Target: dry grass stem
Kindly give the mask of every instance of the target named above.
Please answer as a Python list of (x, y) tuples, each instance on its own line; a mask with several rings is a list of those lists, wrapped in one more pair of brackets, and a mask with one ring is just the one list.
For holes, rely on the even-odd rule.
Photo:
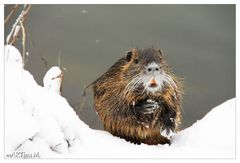
[(17, 9), (19, 5), (17, 4), (15, 5), (13, 6), (15, 7), (13, 7), (8, 15), (4, 21), (4, 25), (8, 22), (11, 17), (16, 11), (16, 9)]

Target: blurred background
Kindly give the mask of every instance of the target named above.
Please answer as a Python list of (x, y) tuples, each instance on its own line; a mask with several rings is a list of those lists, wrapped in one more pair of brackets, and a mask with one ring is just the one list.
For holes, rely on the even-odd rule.
[[(142, 48), (153, 47), (162, 49), (169, 65), (178, 76), (184, 78), (183, 122), (182, 127), (183, 129), (190, 126), (195, 122), (200, 119), (215, 106), (235, 96), (235, 5), (33, 5), (25, 22), (27, 36), (26, 49), (28, 53), (25, 69), (31, 72), (39, 85), (43, 85), (43, 78), (48, 69), (59, 64), (59, 57), (61, 67), (66, 67), (63, 83), (63, 95), (76, 111), (80, 118), (92, 128), (97, 129), (102, 129), (102, 124), (97, 116), (93, 107), (93, 94), (88, 92), (86, 105), (83, 109), (79, 109), (82, 98), (83, 88), (103, 74), (115, 62), (120, 58), (124, 56), (126, 51), (134, 47)], [(5, 40), (12, 26), (22, 9), (23, 5), (20, 5), (12, 17), (5, 25)], [(5, 5), (5, 19), (14, 5)], [(21, 50), (21, 41), (18, 41), (17, 48)]]

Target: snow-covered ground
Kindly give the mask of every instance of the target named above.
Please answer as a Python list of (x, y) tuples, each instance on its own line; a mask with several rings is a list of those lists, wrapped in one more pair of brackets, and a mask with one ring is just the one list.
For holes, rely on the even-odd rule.
[(80, 120), (65, 98), (59, 95), (59, 93), (50, 90), (38, 85), (31, 74), (22, 68), (22, 60), (21, 55), (17, 49), (11, 46), (5, 46), (5, 158), (32, 158), (92, 158), (235, 158), (235, 99), (231, 99), (212, 109), (205, 117), (194, 124), (190, 127), (180, 132), (172, 138), (172, 145), (163, 145), (151, 146), (143, 144), (139, 145), (132, 144), (122, 139), (113, 136), (109, 133), (104, 131), (94, 130), (88, 127), (85, 123)]

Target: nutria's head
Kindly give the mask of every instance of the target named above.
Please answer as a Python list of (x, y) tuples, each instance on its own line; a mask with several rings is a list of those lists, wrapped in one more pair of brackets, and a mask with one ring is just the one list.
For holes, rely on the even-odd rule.
[(175, 88), (176, 86), (174, 81), (169, 73), (171, 72), (171, 71), (164, 58), (163, 57), (161, 50), (158, 50), (151, 48), (147, 49), (143, 49), (143, 50), (138, 49), (134, 49), (128, 52), (127, 51), (126, 58), (127, 63), (123, 68), (123, 78), (127, 79), (128, 82), (125, 88), (125, 93), (130, 93), (134, 91), (141, 92), (142, 94), (145, 93), (150, 94), (148, 93), (154, 94), (163, 90), (165, 86), (167, 86), (171, 88)]

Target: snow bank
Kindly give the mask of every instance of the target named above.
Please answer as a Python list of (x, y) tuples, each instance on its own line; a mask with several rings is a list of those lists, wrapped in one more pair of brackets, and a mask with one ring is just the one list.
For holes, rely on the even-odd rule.
[(235, 99), (231, 99), (215, 108), (202, 119), (190, 127), (182, 131), (173, 137), (173, 141), (171, 146), (165, 145), (150, 146), (145, 144), (137, 145), (129, 143), (122, 139), (113, 136), (107, 132), (90, 129), (86, 124), (81, 121), (65, 99), (56, 92), (45, 89), (37, 84), (31, 74), (22, 68), (22, 60), (21, 55), (17, 49), (9, 45), (5, 47), (5, 157), (8, 158), (99, 158), (235, 158)]

